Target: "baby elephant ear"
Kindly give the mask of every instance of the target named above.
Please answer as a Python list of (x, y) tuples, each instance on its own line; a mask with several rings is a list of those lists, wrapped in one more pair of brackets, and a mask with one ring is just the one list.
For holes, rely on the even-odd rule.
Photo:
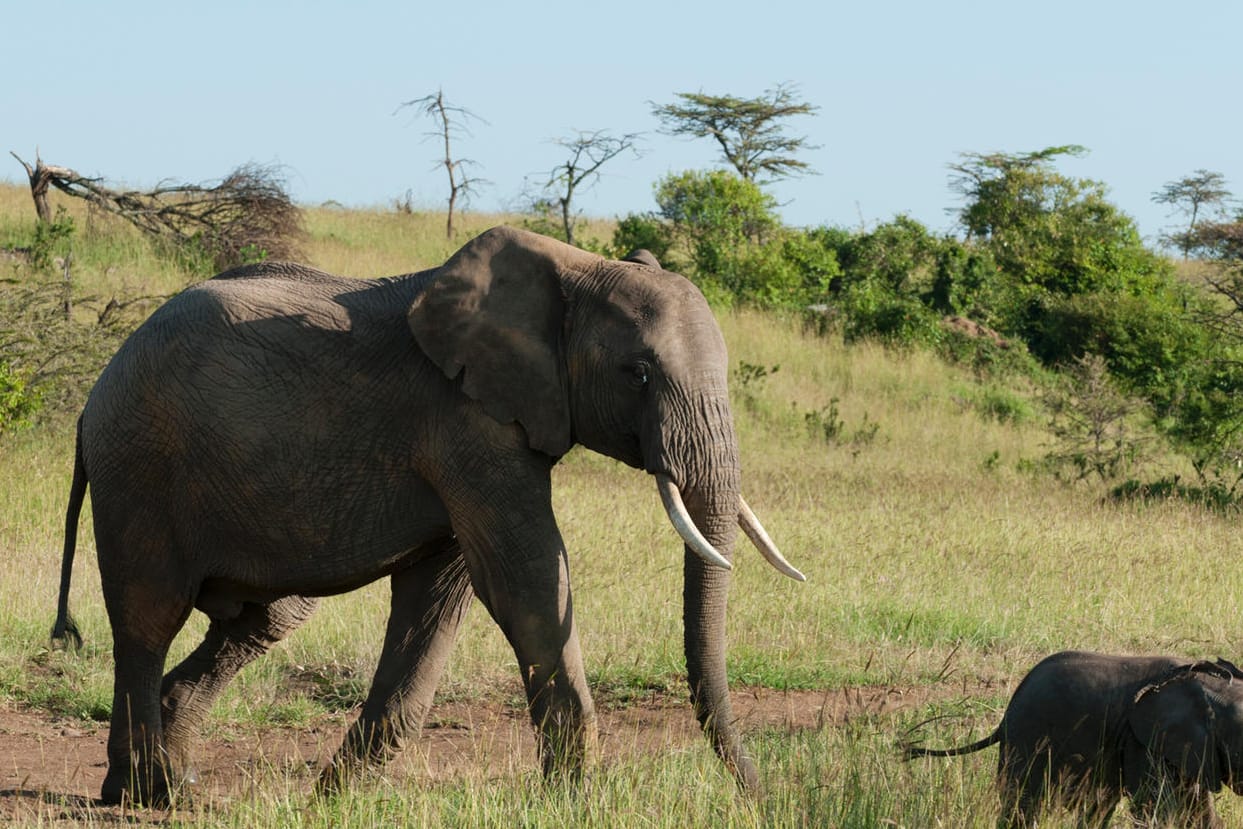
[[(1168, 768), (1176, 770), (1181, 780), (1197, 782), (1209, 791), (1218, 791), (1222, 784), (1222, 772), (1213, 730), (1214, 713), (1207, 692), (1193, 674), (1186, 673), (1160, 683), (1148, 686), (1138, 693), (1128, 717), (1128, 725), (1152, 764), (1164, 763)], [(1132, 765), (1126, 783), (1133, 793), (1143, 782), (1136, 766)], [(1143, 764), (1143, 772), (1158, 771), (1147, 764)]]
[(571, 447), (569, 400), (560, 356), (565, 318), (565, 302), (560, 273), (574, 266), (582, 251), (533, 233), (502, 227), (486, 231), (463, 247), (442, 266), (408, 311), (408, 324), (420, 348), (451, 380), (461, 373), (463, 393), (480, 402), (488, 415), (502, 423), (517, 421), (526, 430), (530, 447), (558, 458)]

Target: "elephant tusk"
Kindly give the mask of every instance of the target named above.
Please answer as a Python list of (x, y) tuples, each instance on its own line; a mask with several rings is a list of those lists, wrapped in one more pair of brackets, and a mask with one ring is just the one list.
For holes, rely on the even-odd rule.
[(656, 474), (655, 476), (662, 503), (671, 523), (688, 547), (708, 563), (732, 571), (732, 564), (713, 547), (701, 534), (688, 513), (677, 486), (666, 474)]
[(778, 550), (760, 522), (744, 499), (739, 495), (739, 525), (751, 541), (770, 565), (783, 574), (797, 581), (803, 582), (807, 579), (804, 574), (788, 562)]

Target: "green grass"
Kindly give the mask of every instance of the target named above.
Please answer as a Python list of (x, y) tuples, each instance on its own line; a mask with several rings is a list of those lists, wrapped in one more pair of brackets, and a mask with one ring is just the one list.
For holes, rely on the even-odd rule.
[[(956, 760), (901, 763), (894, 748), (917, 721), (951, 713), (920, 731), (931, 743), (952, 742), (991, 731), (1010, 687), (1044, 654), (1067, 647), (1238, 658), (1238, 619), (1243, 618), (1243, 571), (1237, 566), (1238, 520), (1182, 503), (1113, 504), (1100, 486), (1068, 486), (1032, 470), (1049, 445), (1037, 399), (1025, 385), (982, 381), (929, 355), (805, 335), (796, 324), (749, 310), (719, 313), (733, 362), (780, 369), (734, 388), (746, 496), (788, 558), (809, 576), (804, 585), (782, 578), (741, 542), (730, 610), (729, 670), (733, 684), (798, 689), (873, 685), (965, 688), (973, 704), (932, 703), (805, 731), (766, 730), (747, 734), (768, 786), (760, 803), (743, 800), (706, 745), (621, 759), (579, 793), (537, 782), (534, 760), (494, 777), (473, 773), (433, 782), (411, 775), (362, 786), (332, 801), (308, 801), (306, 775), (279, 765), (258, 772), (246, 796), (174, 818), (192, 825), (246, 826), (495, 825), (554, 826), (991, 826), (996, 813), (991, 781), (995, 750)], [(569, 549), (577, 617), (590, 679), (602, 704), (623, 705), (656, 689), (682, 696), (681, 550), (648, 477), (580, 448), (555, 470), (555, 509)], [(62, 422), (0, 438), (0, 672), (0, 702), (83, 718), (105, 717), (111, 693), (111, 655), (87, 514), (74, 573), (72, 607), (89, 643), (83, 654), (48, 653), (45, 638), (54, 616), (63, 512), (71, 469), (72, 433)], [(221, 733), (345, 717), (366, 692), (388, 612), (387, 585), (378, 584), (329, 600), (306, 626), (240, 675), (218, 704), (208, 728)], [(308, 213), (308, 259), (321, 268), (355, 274), (397, 273), (434, 265), (456, 246), (443, 239), (443, 216), (315, 208)], [(475, 606), (463, 626), (440, 696), (460, 700), (518, 693), (513, 654), (482, 608)], [(123, 235), (81, 257), (82, 290), (172, 292), (189, 278)], [(22, 188), (0, 188), (0, 242), (23, 221)], [(175, 645), (173, 659), (192, 648), (205, 624), (196, 616)], [(499, 218), (468, 214), (462, 226), (478, 231)], [(831, 417), (840, 421), (839, 439), (828, 439), (823, 426)], [(1238, 819), (1240, 810), (1223, 795), (1222, 810)]]

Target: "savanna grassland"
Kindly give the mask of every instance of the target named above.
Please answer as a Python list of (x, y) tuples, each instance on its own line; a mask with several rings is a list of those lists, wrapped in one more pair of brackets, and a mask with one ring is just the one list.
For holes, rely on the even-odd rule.
[[(332, 800), (311, 797), (312, 773), (273, 742), (226, 793), (146, 816), (92, 806), (86, 782), (43, 793), (32, 787), (0, 724), (0, 773), (18, 782), (0, 792), (0, 816), (28, 825), (101, 825), (122, 819), (192, 826), (932, 826), (985, 827), (997, 819), (991, 781), (996, 749), (961, 759), (902, 762), (898, 746), (912, 737), (939, 746), (991, 732), (1016, 681), (1043, 655), (1066, 648), (1238, 658), (1243, 594), (1237, 517), (1178, 502), (1114, 502), (1092, 483), (1069, 485), (1039, 469), (1051, 441), (1035, 390), (1018, 381), (1004, 388), (917, 349), (899, 350), (806, 332), (797, 320), (746, 309), (720, 309), (717, 316), (730, 348), (745, 494), (786, 556), (808, 576), (804, 585), (782, 578), (740, 542), (730, 612), (729, 663), (734, 695), (798, 701), (886, 697), (887, 705), (843, 706), (836, 715), (762, 722), (745, 730), (768, 789), (763, 799), (745, 800), (702, 738), (627, 745), (625, 726), (613, 725), (613, 746), (582, 791), (540, 784), (533, 748), (522, 743), (500, 763), (459, 763), (451, 773), (427, 774), (412, 762)], [(649, 477), (578, 448), (554, 471), (555, 507), (568, 546), (579, 628), (590, 679), (601, 709), (694, 724), (685, 690), (681, 626), (681, 545), (665, 519)], [(74, 575), (72, 607), (88, 643), (79, 654), (48, 650), (47, 634), (55, 612), (64, 511), (72, 465), (72, 416), (50, 414), (0, 438), (0, 713), (45, 725), (40, 751), (64, 765), (70, 734), (104, 734), (111, 700), (111, 647), (86, 515)], [(203, 752), (270, 734), (327, 734), (325, 752), (361, 702), (381, 645), (389, 593), (379, 583), (326, 601), (309, 623), (238, 677), (213, 711)], [(461, 244), (444, 240), (442, 216), (318, 208), (307, 213), (306, 261), (325, 270), (362, 276), (405, 272), (437, 264)], [(431, 719), (470, 733), (473, 710), (509, 711), (521, 725), (519, 681), (512, 652), (484, 610), (476, 605), (461, 632)], [(81, 215), (74, 276), (82, 314), (115, 293), (169, 296), (191, 280), (123, 228)], [(0, 186), (0, 228), (34, 221), (24, 188)], [(173, 660), (190, 651), (206, 627), (197, 613), (174, 646)], [(1243, 806), (1222, 794), (1218, 802), (1226, 821), (1243, 822)], [(0, 279), (36, 279), (19, 263), (0, 262)], [(466, 232), (477, 231), (506, 217), (466, 215)]]

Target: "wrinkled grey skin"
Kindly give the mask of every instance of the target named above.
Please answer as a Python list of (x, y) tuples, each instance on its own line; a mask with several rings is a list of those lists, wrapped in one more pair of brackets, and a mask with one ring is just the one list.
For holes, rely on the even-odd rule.
[(906, 757), (964, 755), (999, 743), (998, 787), (1002, 803), (1000, 826), (1032, 826), (1046, 800), (1055, 799), (1081, 812), (1082, 826), (1105, 827), (1123, 794), (1131, 798), (1133, 807), (1147, 823), (1171, 821), (1178, 826), (1221, 827), (1212, 799), (1224, 784), (1243, 794), (1243, 674), (1230, 662), (1192, 662), (1170, 657), (1134, 657), (1064, 651), (1046, 658), (1025, 677), (1015, 692), (995, 733), (971, 745), (943, 750), (907, 747)]
[[(114, 638), (115, 690), (103, 800), (160, 801), (189, 771), (188, 748), (212, 702), (233, 675), (309, 618), (317, 598), (389, 577), (393, 602), (382, 654), (361, 714), (320, 782), (334, 788), (361, 767), (382, 764), (421, 726), (466, 605), (477, 594), (515, 649), (546, 773), (577, 774), (594, 752), (597, 725), (577, 640), (566, 553), (551, 507), (550, 469), (576, 443), (674, 481), (700, 531), (726, 557), (732, 556), (739, 509), (739, 457), (728, 398), (726, 345), (700, 292), (648, 258), (618, 263), (518, 229), (496, 228), (471, 241), (440, 268), (395, 278), (356, 281), (278, 262), (246, 267), (194, 286), (164, 305), (124, 344), (96, 383), (79, 421), (78, 459), (68, 517), (61, 608), (55, 633), (73, 634), (66, 601), (78, 512), (89, 479), (102, 587)], [(725, 612), (730, 573), (685, 552), (684, 643), (694, 709), (710, 741), (744, 788), (756, 789), (759, 777), (734, 727), (725, 676)], [(212, 619), (203, 644), (165, 676), (167, 647), (196, 607)]]

